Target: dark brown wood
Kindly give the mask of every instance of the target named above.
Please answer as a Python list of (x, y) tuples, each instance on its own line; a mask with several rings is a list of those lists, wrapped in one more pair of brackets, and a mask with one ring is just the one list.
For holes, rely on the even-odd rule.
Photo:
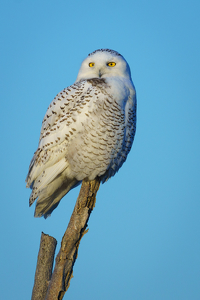
[(75, 261), (77, 257), (79, 244), (81, 239), (86, 232), (87, 223), (89, 219), (91, 213), (95, 205), (96, 198), (96, 194), (98, 190), (100, 185), (100, 180), (96, 179), (92, 181), (83, 181), (79, 195), (76, 204), (66, 231), (63, 237), (60, 250), (56, 258), (56, 262), (52, 277), (48, 287), (47, 294), (44, 300), (60, 300), (62, 299), (70, 284), (70, 280), (73, 276), (73, 268)]
[(56, 239), (42, 232), (41, 236), (39, 253), (38, 254), (37, 265), (35, 275), (34, 285), (32, 293), (32, 296), (31, 300), (44, 300), (46, 295), (50, 279), (51, 279), (53, 265), (55, 252), (56, 247), (57, 243)]

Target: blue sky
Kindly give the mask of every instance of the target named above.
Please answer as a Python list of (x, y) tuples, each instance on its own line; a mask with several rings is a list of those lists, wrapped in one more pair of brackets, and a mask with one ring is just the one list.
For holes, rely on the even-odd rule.
[(89, 222), (89, 231), (82, 240), (70, 287), (64, 299), (87, 299), (188, 300), (196, 300), (200, 298), (200, 166), (200, 141), (199, 137), (200, 123), (200, 81), (200, 2), (196, 0), (178, 0), (160, 1), (156, 0), (116, 1), (39, 1), (9, 0), (0, 2), (0, 32), (1, 44), (0, 67), (1, 118), (1, 209), (0, 213), (1, 225), (1, 265), (0, 274), (2, 299), (30, 299), (33, 283), (41, 232), (53, 235), (58, 241), (58, 248), (72, 212), (80, 188), (71, 191), (63, 200), (48, 220), (33, 218), (34, 207), (28, 208), (29, 190), (25, 188), (25, 180), (30, 160), (37, 147), (42, 120), (48, 106), (57, 93), (75, 81), (82, 60), (91, 52), (100, 48), (111, 48), (121, 53), (129, 63), (138, 98), (137, 131), (133, 147), (125, 164), (116, 176), (100, 187), (97, 197), (97, 202)]

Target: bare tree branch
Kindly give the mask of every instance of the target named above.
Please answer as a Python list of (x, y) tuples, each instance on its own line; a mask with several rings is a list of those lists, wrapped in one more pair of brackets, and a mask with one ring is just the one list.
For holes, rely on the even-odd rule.
[(37, 265), (35, 275), (34, 285), (32, 293), (32, 300), (44, 300), (46, 295), (49, 282), (51, 278), (54, 259), (55, 251), (57, 243), (56, 239), (42, 232), (41, 236), (40, 247), (38, 255)]
[(83, 181), (79, 195), (76, 204), (66, 231), (63, 237), (61, 244), (61, 248), (56, 258), (56, 262), (53, 274), (50, 282), (48, 287), (47, 294), (44, 300), (61, 300), (68, 288), (72, 277), (74, 264), (77, 257), (78, 249), (80, 241), (83, 235), (87, 232), (86, 227), (91, 213), (95, 205), (96, 198), (96, 194), (99, 188), (100, 184), (99, 178), (92, 181)]

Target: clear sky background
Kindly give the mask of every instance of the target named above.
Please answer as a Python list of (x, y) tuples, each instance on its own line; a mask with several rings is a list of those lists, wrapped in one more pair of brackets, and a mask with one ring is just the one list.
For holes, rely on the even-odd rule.
[(57, 93), (66, 87), (74, 83), (82, 60), (91, 52), (100, 48), (111, 48), (122, 54), (129, 63), (137, 93), (138, 104), (136, 137), (131, 151), (126, 162), (116, 176), (100, 187), (97, 197), (97, 202), (89, 222), (89, 232), (83, 237), (74, 269), (74, 277), (71, 281), (70, 287), (64, 299), (100, 300), (104, 299), (169, 300), (200, 300), (200, 86), (200, 0), (162, 0), (84, 1), (39, 1), (9, 0), (0, 2), (0, 46), (1, 156), (1, 207), (0, 214), (1, 226), (0, 299), (31, 299), (32, 289), (41, 232), (53, 235), (58, 241), (57, 252), (71, 214), (79, 191), (79, 187), (69, 193), (47, 220), (33, 218), (34, 206), (28, 207), (29, 190), (25, 188), (25, 179), (32, 156), (37, 147), (42, 120), (49, 104)]

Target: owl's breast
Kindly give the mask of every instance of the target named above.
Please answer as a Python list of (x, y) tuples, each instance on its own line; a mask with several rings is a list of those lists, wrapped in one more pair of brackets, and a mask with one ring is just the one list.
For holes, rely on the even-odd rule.
[(93, 103), (92, 109), (88, 109), (88, 110), (84, 117), (80, 115), (79, 125), (79, 131), (76, 131), (75, 136), (71, 141), (71, 142), (68, 146), (67, 154), (66, 158), (69, 164), (73, 176), (78, 180), (82, 180), (85, 178), (92, 180), (97, 176), (102, 177), (110, 169), (112, 170), (109, 177), (113, 176), (118, 170), (121, 163), (122, 152), (125, 142), (125, 112), (123, 108), (112, 96), (106, 95), (100, 99), (96, 99), (95, 103)]

